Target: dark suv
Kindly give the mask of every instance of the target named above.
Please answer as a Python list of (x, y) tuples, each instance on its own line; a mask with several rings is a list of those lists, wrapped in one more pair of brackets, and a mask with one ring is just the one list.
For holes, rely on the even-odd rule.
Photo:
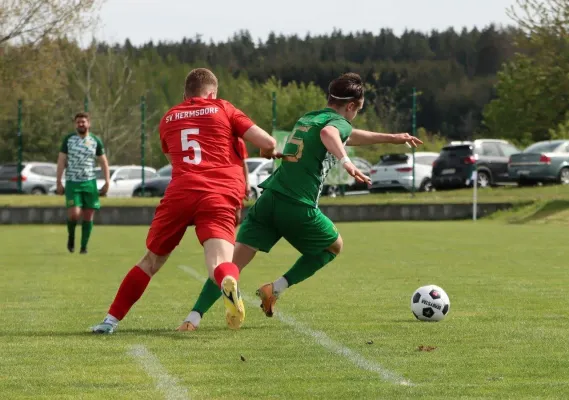
[(438, 158), (433, 162), (432, 180), (433, 187), (439, 190), (443, 189), (467, 187), (472, 185), (471, 179), (474, 165), (476, 164), (478, 172), (478, 187), (486, 187), (513, 182), (508, 173), (508, 163), (510, 155), (521, 152), (516, 147), (504, 140), (480, 139), (472, 142), (453, 142), (442, 149)]

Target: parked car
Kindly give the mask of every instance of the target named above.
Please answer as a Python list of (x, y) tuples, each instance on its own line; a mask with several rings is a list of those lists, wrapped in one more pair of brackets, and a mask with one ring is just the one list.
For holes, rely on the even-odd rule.
[[(106, 196), (109, 197), (131, 197), (135, 186), (142, 181), (142, 166), (134, 165), (128, 166), (109, 166), (110, 182), (109, 189)], [(104, 186), (104, 177), (103, 177), (101, 168), (96, 168), (95, 170), (97, 182), (97, 186), (99, 190)], [(157, 173), (155, 169), (150, 167), (144, 167), (145, 173), (145, 179), (151, 179), (157, 176)]]
[[(53, 163), (41, 162), (24, 162), (22, 165), (21, 177), (22, 181), (22, 193), (38, 195), (47, 194), (50, 187), (56, 183), (56, 179), (57, 165)], [(0, 165), (0, 193), (18, 193), (18, 164), (6, 164)]]
[(378, 192), (390, 189), (401, 189), (412, 190), (413, 187), (419, 191), (432, 191), (431, 179), (432, 165), (434, 161), (439, 155), (438, 153), (428, 152), (415, 152), (415, 185), (413, 186), (413, 158), (412, 153), (398, 154), (387, 154), (381, 157), (380, 162), (372, 167), (371, 172), (372, 183), (370, 187), (370, 192)]
[[(352, 157), (351, 159), (355, 166), (366, 176), (370, 177), (372, 165), (370, 162), (360, 157)], [(368, 187), (367, 183), (363, 182), (359, 182), (352, 178), (351, 183), (346, 186), (345, 189), (346, 192), (351, 192), (368, 191)], [(324, 184), (322, 190), (322, 195), (335, 197), (341, 193), (340, 185), (330, 185)], [(342, 168), (341, 165), (337, 167)]]
[(480, 139), (472, 142), (454, 142), (443, 148), (433, 165), (432, 176), (433, 187), (438, 190), (445, 189), (467, 187), (472, 185), (472, 174), (475, 163), (478, 171), (478, 187), (486, 187), (514, 182), (508, 173), (508, 164), (511, 155), (521, 151), (505, 140), (485, 139)]
[[(122, 166), (114, 165), (109, 167), (109, 172), (110, 178), (109, 189), (106, 195), (108, 197), (129, 197), (133, 194), (133, 189), (142, 179), (142, 166), (133, 165), (127, 166)], [(97, 187), (100, 191), (105, 183), (102, 170), (98, 167), (94, 169), (96, 177)], [(151, 179), (157, 176), (156, 169), (149, 167), (145, 167), (145, 179)], [(54, 194), (56, 190), (56, 185), (54, 185), (49, 190), (50, 194)]]
[(261, 193), (261, 189), (258, 185), (268, 178), (272, 173), (274, 169), (274, 162), (275, 161), (259, 157), (252, 157), (245, 160), (246, 161), (249, 173), (249, 184), (251, 188), (250, 199), (257, 199)]
[[(172, 178), (172, 165), (166, 165), (158, 170), (156, 177), (145, 180), (145, 184), (144, 197), (163, 197), (168, 186)], [(142, 182), (141, 182), (134, 186), (132, 197), (142, 197)]]
[(510, 177), (521, 185), (532, 183), (556, 182), (563, 184), (569, 184), (569, 140), (554, 140), (538, 142), (526, 148), (523, 152), (511, 155), (509, 165), (509, 171)]

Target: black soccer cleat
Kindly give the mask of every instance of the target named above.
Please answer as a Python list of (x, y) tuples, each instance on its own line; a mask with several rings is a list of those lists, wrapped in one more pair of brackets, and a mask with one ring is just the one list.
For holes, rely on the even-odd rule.
[(74, 251), (74, 238), (70, 237), (68, 237), (67, 248), (70, 253), (73, 253)]
[(80, 254), (87, 254), (88, 252), (87, 253), (87, 248), (83, 247), (80, 249)]

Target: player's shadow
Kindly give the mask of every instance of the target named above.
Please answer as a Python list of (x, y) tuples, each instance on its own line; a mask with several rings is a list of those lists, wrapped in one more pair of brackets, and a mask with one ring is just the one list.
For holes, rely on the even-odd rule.
[[(122, 329), (111, 335), (95, 334), (89, 330), (59, 332), (49, 331), (4, 331), (0, 330), (0, 337), (26, 337), (30, 338), (37, 337), (105, 337), (119, 335), (117, 336), (134, 337), (138, 336), (145, 337), (151, 336), (158, 337), (167, 337), (173, 339), (185, 340), (192, 339), (201, 339), (205, 338), (208, 332), (214, 334), (225, 332), (234, 333), (238, 331), (233, 331), (225, 327), (204, 327), (195, 332), (179, 332), (171, 328), (151, 328), (129, 329)], [(251, 331), (264, 328), (260, 326), (244, 326), (239, 329), (239, 331)]]

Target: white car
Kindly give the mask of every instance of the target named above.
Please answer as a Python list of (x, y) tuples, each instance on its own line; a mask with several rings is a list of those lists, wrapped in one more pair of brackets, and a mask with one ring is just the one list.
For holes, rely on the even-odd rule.
[[(404, 154), (387, 154), (381, 157), (381, 161), (372, 167), (370, 176), (372, 181), (370, 188), (370, 192), (377, 192), (384, 191), (388, 189), (405, 189), (411, 191), (413, 187), (413, 160), (411, 152)], [(419, 191), (432, 191), (431, 177), (432, 171), (432, 165), (439, 155), (438, 153), (430, 152), (415, 152), (415, 189)]]
[(259, 157), (252, 157), (245, 160), (246, 161), (249, 173), (249, 184), (251, 188), (250, 199), (256, 199), (260, 196), (261, 192), (261, 188), (258, 187), (258, 185), (268, 178), (272, 173), (274, 169), (274, 162), (275, 161)]
[[(109, 166), (110, 180), (109, 189), (107, 193), (107, 197), (131, 197), (135, 186), (142, 182), (142, 166), (131, 165), (129, 166)], [(103, 177), (101, 168), (96, 168), (95, 170), (97, 182), (97, 186), (99, 190), (104, 186), (104, 177)], [(157, 173), (155, 169), (150, 167), (145, 167), (145, 180), (157, 177)]]

